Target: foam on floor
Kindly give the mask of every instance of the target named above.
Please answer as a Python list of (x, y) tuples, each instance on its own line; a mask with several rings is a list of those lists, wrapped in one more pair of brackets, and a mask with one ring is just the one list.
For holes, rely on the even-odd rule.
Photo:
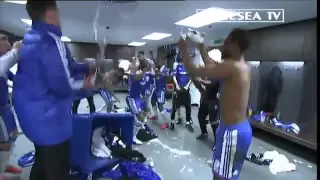
[[(188, 132), (184, 126), (177, 126), (175, 131), (165, 130), (161, 130), (157, 123), (147, 122), (155, 131), (159, 135), (158, 139), (146, 144), (133, 147), (140, 151), (148, 158), (153, 158), (155, 171), (161, 176), (162, 180), (200, 180), (198, 179), (208, 180), (212, 179), (212, 173), (211, 169), (207, 163), (207, 160), (212, 158), (212, 151), (211, 151), (213, 139), (210, 135), (208, 141), (200, 141), (196, 140), (196, 135), (200, 134), (199, 126), (197, 123), (197, 107), (192, 107), (192, 117), (194, 121), (194, 126), (195, 132), (193, 133)], [(291, 161), (295, 162), (298, 170), (291, 172), (285, 172), (274, 175), (269, 172), (268, 166), (260, 166), (249, 162), (245, 162), (239, 180), (257, 179), (266, 180), (284, 180), (282, 179), (299, 180), (305, 179), (308, 180), (317, 180), (317, 166), (311, 163), (293, 155), (283, 150), (277, 148), (272, 145), (255, 138), (254, 137), (249, 152), (263, 152), (273, 150), (275, 150), (284, 155)], [(10, 159), (10, 163), (13, 165), (17, 165), (18, 158), (34, 149), (33, 145), (23, 134), (17, 138), (16, 144)], [(79, 113), (84, 113), (89, 112), (86, 100), (82, 100), (79, 109)], [(105, 103), (98, 95), (94, 97), (94, 99), (97, 110)], [(31, 167), (25, 168), (21, 176), (21, 180), (28, 180)], [(118, 94), (121, 99), (120, 107), (125, 106), (125, 94)], [(169, 101), (165, 107), (170, 107), (171, 105)], [(2, 155), (0, 151), (0, 156)]]

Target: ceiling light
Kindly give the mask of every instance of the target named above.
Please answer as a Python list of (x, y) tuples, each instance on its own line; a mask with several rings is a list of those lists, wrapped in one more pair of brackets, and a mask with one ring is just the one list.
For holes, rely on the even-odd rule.
[(127, 45), (131, 46), (142, 46), (146, 44), (146, 42), (132, 42)]
[[(28, 19), (21, 19), (22, 22), (29, 26), (33, 25), (32, 24), (32, 20)], [(61, 39), (63, 42), (71, 42), (71, 39), (70, 38), (66, 36), (62, 36)]]
[(225, 9), (221, 8), (211, 7), (195, 14), (187, 17), (175, 23), (177, 25), (190, 27), (194, 28), (198, 28), (214, 23), (224, 20), (226, 20), (234, 15), (235, 12)]
[(5, 2), (19, 4), (26, 4), (28, 2), (26, 1), (18, 1), (20, 0), (14, 1), (7, 1), (5, 0)]
[(143, 37), (142, 39), (151, 40), (159, 40), (172, 36), (172, 34), (164, 33), (154, 32), (150, 34)]
[(284, 66), (293, 67), (301, 67), (305, 64), (304, 63), (303, 61), (283, 61), (281, 62)]
[(248, 63), (254, 66), (259, 66), (260, 65), (260, 61), (247, 61)]

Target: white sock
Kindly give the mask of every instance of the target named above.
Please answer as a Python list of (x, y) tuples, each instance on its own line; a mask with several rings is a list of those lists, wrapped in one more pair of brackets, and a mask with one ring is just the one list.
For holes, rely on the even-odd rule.
[(162, 116), (163, 115), (167, 112), (166, 111), (165, 108), (164, 110), (160, 112)]
[(177, 111), (178, 117), (179, 118), (181, 118), (181, 109), (180, 107)]

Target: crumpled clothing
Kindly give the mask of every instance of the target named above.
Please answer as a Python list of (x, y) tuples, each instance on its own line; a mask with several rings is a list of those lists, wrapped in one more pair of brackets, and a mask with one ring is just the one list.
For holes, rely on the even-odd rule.
[(275, 151), (267, 151), (263, 154), (263, 158), (261, 159), (268, 159), (272, 160), (272, 161), (269, 166), (269, 169), (271, 173), (275, 175), (280, 172), (287, 172), (296, 170), (296, 165), (292, 163), (290, 163), (288, 159), (282, 154), (281, 154), (274, 150)]
[(105, 178), (110, 178), (114, 180), (119, 180), (123, 177), (134, 178), (137, 180), (161, 180), (160, 176), (149, 166), (145, 164), (133, 161), (123, 161), (109, 171), (103, 172), (102, 175)]

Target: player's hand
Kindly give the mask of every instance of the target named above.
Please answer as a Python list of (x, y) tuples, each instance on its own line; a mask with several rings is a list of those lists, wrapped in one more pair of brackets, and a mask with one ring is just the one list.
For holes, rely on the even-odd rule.
[(95, 73), (90, 73), (86, 78), (84, 81), (84, 88), (94, 88), (95, 83), (96, 75)]
[(179, 44), (180, 53), (182, 51), (187, 51), (188, 47), (187, 41), (183, 39), (180, 39)]
[(185, 40), (187, 39), (187, 35), (184, 33), (180, 33), (180, 39)]
[(220, 99), (220, 93), (217, 93), (216, 98), (219, 99)]
[(22, 41), (17, 41), (16, 43), (15, 41), (12, 47), (14, 49), (20, 49)]
[(182, 89), (178, 86), (176, 87), (177, 91), (180, 91)]

